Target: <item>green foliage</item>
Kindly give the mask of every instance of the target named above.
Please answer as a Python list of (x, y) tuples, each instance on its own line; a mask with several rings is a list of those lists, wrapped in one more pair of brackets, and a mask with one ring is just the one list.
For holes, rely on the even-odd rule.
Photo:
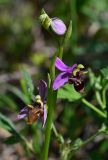
[(33, 36), (31, 32), (32, 27), (35, 25), (36, 20), (32, 17), (34, 12), (34, 8), (32, 4), (33, 3), (24, 3), (24, 1), (20, 1), (20, 4), (17, 4), (17, 1), (11, 0), (4, 0), (0, 2), (3, 5), (1, 5), (0, 24), (2, 32), (1, 33), (0, 40), (0, 44), (3, 50), (4, 47), (5, 49), (3, 52), (5, 53), (5, 58), (2, 60), (5, 62), (7, 60), (5, 59), (6, 57), (8, 59), (7, 64), (5, 67), (5, 69), (12, 69), (16, 66), (16, 62), (20, 62), (24, 60), (25, 56), (24, 52), (25, 53), (27, 58), (30, 50), (30, 47), (33, 41)]
[(11, 136), (7, 138), (6, 139), (4, 142), (6, 144), (10, 144), (11, 145), (19, 142), (20, 140), (18, 136), (16, 135), (12, 135), (14, 136)]
[(34, 65), (39, 66), (43, 64), (48, 57), (47, 53), (40, 52), (36, 52), (36, 53), (32, 55), (31, 60)]
[(30, 75), (27, 71), (27, 70), (23, 68), (22, 72), (24, 80), (24, 82), (22, 84), (23, 91), (24, 91), (26, 95), (28, 94), (29, 99), (33, 99), (34, 97), (33, 93), (34, 91), (34, 86)]
[(8, 90), (18, 97), (19, 98), (26, 104), (28, 104), (29, 103), (29, 99), (28, 98), (21, 90), (16, 87), (12, 85), (7, 85), (7, 90)]
[(107, 80), (108, 80), (108, 66), (100, 70), (102, 75), (103, 75), (104, 79)]
[(6, 144), (13, 144), (19, 142), (25, 145), (26, 148), (24, 149), (28, 149), (32, 151), (33, 153), (33, 148), (30, 142), (28, 142), (26, 138), (20, 133), (17, 131), (15, 126), (10, 119), (5, 116), (1, 113), (0, 114), (0, 127), (5, 129), (9, 131), (9, 132), (13, 135), (9, 137), (3, 142), (6, 142)]
[(22, 140), (24, 140), (20, 133), (19, 134), (11, 120), (5, 116), (1, 113), (0, 114), (0, 127), (5, 129), (9, 131), (13, 136), (12, 135), (11, 140), (15, 138), (15, 135), (19, 141)]
[(64, 46), (68, 43), (70, 38), (72, 35), (72, 21), (70, 21), (67, 31), (64, 38), (63, 44)]
[(2, 94), (0, 94), (0, 100), (2, 103), (2, 105), (0, 105), (1, 106), (3, 106), (9, 108), (13, 110), (16, 110), (17, 106), (16, 101), (15, 103), (14, 99), (11, 99), (13, 98), (8, 95)]
[[(26, 69), (23, 69), (22, 73), (23, 75), (23, 79), (20, 81), (21, 85), (21, 89), (23, 90), (21, 90), (16, 87), (12, 85), (8, 84), (5, 85), (7, 90), (14, 94), (16, 96), (26, 104), (30, 104), (34, 97), (33, 90), (34, 92), (34, 86), (30, 75), (27, 71)], [(12, 108), (16, 108), (16, 104), (15, 103), (9, 96), (2, 94), (1, 96), (0, 94), (0, 97), (4, 103), (6, 105), (12, 106), (10, 107)]]
[(75, 90), (73, 85), (68, 85), (68, 84), (63, 87), (64, 88), (59, 89), (58, 94), (58, 98), (62, 99), (66, 99), (71, 102), (73, 102), (80, 99), (82, 96), (81, 94), (76, 91)]
[(83, 141), (79, 138), (77, 139), (76, 139), (71, 149), (73, 150), (77, 150), (78, 149), (83, 145)]
[(102, 24), (106, 23), (107, 24), (107, 28), (108, 26), (107, 19), (104, 17), (103, 19), (103, 15), (101, 14), (103, 14), (107, 11), (108, 7), (108, 3), (107, 0), (100, 1), (94, 0), (88, 0), (90, 1), (85, 1), (85, 3), (82, 8), (82, 12), (86, 14), (85, 15), (89, 16), (91, 18), (96, 21), (97, 21), (101, 22), (99, 23)]
[[(108, 65), (108, 31), (107, 33), (108, 25), (108, 0), (84, 0), (62, 1), (64, 0), (56, 1), (38, 1), (29, 1), (1, 0), (0, 29), (1, 30), (0, 43), (1, 48), (0, 55), (0, 73), (3, 74), (9, 72), (17, 71), (21, 65), (26, 63), (28, 67), (31, 66), (35, 66), (41, 71), (34, 76), (35, 81), (41, 77), (45, 78), (45, 71), (48, 70), (49, 62), (48, 58), (55, 52), (55, 45), (53, 37), (44, 31), (39, 25), (35, 24), (38, 20), (38, 13), (40, 13), (40, 7), (44, 7), (47, 8), (47, 13), (53, 17), (58, 17), (65, 21), (68, 28), (68, 32), (65, 35), (64, 43), (68, 45), (64, 51), (64, 60), (66, 57), (67, 64), (80, 63), (84, 62), (85, 66), (89, 66), (93, 70), (89, 70), (89, 74), (87, 80), (88, 91), (84, 95), (89, 103), (83, 104), (83, 95), (75, 91), (73, 85), (66, 85), (58, 91), (58, 99), (66, 100), (64, 105), (60, 100), (60, 108), (58, 107), (55, 114), (56, 119), (57, 129), (60, 133), (60, 135), (64, 135), (65, 139), (64, 143), (67, 142), (67, 138), (71, 137), (72, 141), (72, 145), (68, 143), (64, 144), (64, 149), (60, 146), (62, 150), (63, 154), (62, 160), (69, 160), (69, 152), (75, 151), (82, 142), (81, 139), (74, 140), (78, 136), (82, 138), (82, 139), (91, 134), (91, 131), (95, 132), (96, 130), (105, 119), (106, 118), (94, 117), (94, 114), (89, 114), (85, 113), (83, 106), (88, 107), (87, 104), (91, 106), (90, 110), (96, 108), (106, 115), (108, 106), (108, 67), (104, 67)], [(31, 126), (18, 122), (23, 129), (20, 134), (10, 119), (8, 111), (14, 115), (19, 114), (15, 112), (22, 107), (22, 102), (25, 104), (30, 104), (34, 96), (34, 86), (31, 77), (26, 69), (23, 69), (22, 73), (23, 77), (20, 81), (20, 86), (17, 78), (14, 80), (8, 77), (10, 84), (0, 84), (0, 111), (4, 114), (0, 113), (0, 128), (4, 128), (12, 134), (4, 142), (7, 144), (14, 144), (18, 142), (24, 142), (32, 152), (32, 147), (31, 143), (26, 141), (25, 135), (33, 140), (33, 145), (36, 155), (31, 159), (36, 158), (41, 154), (44, 136), (43, 135), (43, 129), (36, 124)], [(80, 152), (83, 160), (87, 158), (95, 160), (103, 159), (107, 160), (108, 140), (102, 141), (104, 142), (99, 141), (99, 147), (95, 147), (96, 140), (107, 138), (108, 133), (108, 129), (103, 135), (96, 139), (93, 144), (93, 148), (86, 152), (86, 145), (83, 153), (83, 148)], [(56, 151), (59, 147), (58, 143), (55, 142), (55, 135), (52, 139), (50, 150), (50, 154), (59, 159), (59, 157)], [(70, 38), (71, 32), (71, 24), (73, 28), (72, 38)], [(49, 79), (49, 85), (52, 77), (48, 75)], [(75, 157), (72, 159), (81, 159), (80, 155), (79, 157)], [(2, 76), (0, 76), (0, 83), (1, 83)], [(68, 24), (72, 18), (72, 23)], [(66, 101), (73, 102), (77, 103), (69, 103)], [(5, 89), (1, 89), (3, 85)], [(107, 134), (107, 136), (104, 137), (104, 134)], [(52, 48), (52, 42), (54, 45)], [(106, 120), (106, 126), (107, 124), (107, 118)]]
[(89, 72), (90, 84), (95, 90), (101, 90), (102, 88), (102, 77), (100, 75), (98, 76), (95, 75), (91, 69), (89, 69)]

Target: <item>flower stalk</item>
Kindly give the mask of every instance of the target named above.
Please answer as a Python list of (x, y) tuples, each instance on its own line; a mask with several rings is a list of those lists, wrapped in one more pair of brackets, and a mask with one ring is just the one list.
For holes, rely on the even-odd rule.
[(52, 129), (59, 142), (62, 144), (64, 144), (64, 139), (62, 135), (58, 133), (56, 128), (54, 124), (52, 124)]
[(48, 114), (46, 126), (45, 135), (45, 139), (43, 151), (42, 158), (40, 159), (44, 160), (47, 160), (48, 158), (49, 145), (50, 141), (51, 133), (51, 127), (54, 115), (54, 110), (53, 97), (53, 93), (51, 88), (49, 88), (48, 95), (49, 99), (48, 100), (47, 106), (48, 104)]
[(102, 94), (103, 106), (105, 107), (103, 109), (107, 108), (106, 107), (106, 93), (108, 86), (107, 84), (103, 89)]
[(103, 110), (104, 108), (105, 110), (105, 106), (103, 102), (102, 103), (102, 99), (99, 91), (95, 91), (95, 93), (97, 101)]
[(99, 115), (104, 118), (107, 118), (107, 115), (103, 112), (97, 108), (92, 104), (89, 102), (84, 98), (83, 97), (82, 101), (86, 106), (93, 110)]
[(69, 152), (70, 157), (69, 155), (68, 160), (72, 158), (72, 157), (75, 152), (76, 151), (84, 147), (89, 143), (95, 140), (95, 138), (101, 134), (106, 132), (106, 128), (103, 124), (102, 128), (99, 129), (95, 134), (91, 136), (87, 139), (85, 141), (81, 141), (81, 144), (80, 142), (79, 146), (76, 147), (76, 150), (75, 148), (73, 153), (73, 146), (72, 149), (70, 150), (71, 154)]
[[(50, 140), (51, 136), (51, 132), (54, 116), (54, 110), (56, 105), (57, 95), (57, 91), (54, 91), (52, 87), (52, 83), (55, 78), (55, 62), (57, 55), (60, 55), (60, 53), (56, 52), (53, 57), (52, 62), (51, 60), (50, 70), (50, 74), (51, 80), (50, 87), (48, 89), (48, 101), (47, 99), (48, 113), (46, 126), (45, 135), (45, 140), (44, 144), (42, 157), (41, 160), (48, 160), (48, 155)], [(61, 55), (63, 55), (63, 49), (61, 52)], [(60, 51), (60, 47), (61, 47), (60, 45), (59, 49)]]
[[(72, 24), (71, 20), (68, 29), (68, 31), (67, 29), (63, 21), (58, 18), (51, 18), (43, 11), (40, 17), (40, 20), (44, 28), (45, 28), (50, 31), (50, 28), (56, 35), (61, 36), (63, 36), (65, 34), (63, 41), (59, 45), (59, 47), (57, 51), (54, 55), (51, 62), (50, 67), (50, 75), (48, 75), (48, 76), (50, 83), (49, 85), (48, 83), (48, 96), (47, 100), (48, 112), (47, 120), (45, 134), (45, 141), (43, 149), (43, 153), (41, 159), (44, 160), (48, 160), (48, 154), (50, 141), (51, 133), (52, 126), (54, 117), (54, 112), (56, 104), (57, 96), (57, 90), (55, 91), (52, 86), (53, 82), (55, 78), (55, 64), (57, 57), (61, 59), (62, 59), (63, 55), (63, 50), (65, 45), (69, 39), (71, 35), (72, 29)], [(58, 138), (61, 139), (60, 135), (58, 135)], [(45, 24), (47, 23), (46, 22), (51, 22), (49, 23)], [(67, 31), (66, 33), (66, 29)], [(49, 18), (49, 21), (48, 20)], [(62, 141), (63, 143), (63, 140)]]
[(96, 133), (85, 140), (79, 139), (81, 138), (76, 139), (74, 143), (70, 144), (67, 145), (67, 147), (66, 145), (62, 154), (62, 158), (61, 156), (62, 160), (71, 160), (75, 153), (75, 152), (84, 147), (89, 143), (95, 140), (96, 137), (103, 133), (106, 134), (106, 129), (107, 129), (105, 125), (106, 124), (102, 124), (102, 127), (99, 129), (98, 130)]

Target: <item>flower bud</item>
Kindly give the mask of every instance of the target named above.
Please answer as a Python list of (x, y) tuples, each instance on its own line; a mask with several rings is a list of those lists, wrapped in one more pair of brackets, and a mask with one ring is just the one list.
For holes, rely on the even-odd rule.
[(58, 18), (50, 18), (43, 9), (39, 18), (43, 27), (48, 30), (50, 29), (48, 28), (52, 29), (52, 31), (58, 35), (64, 35), (66, 31), (66, 26), (62, 20)]
[(45, 29), (49, 29), (49, 28), (51, 24), (51, 20), (44, 10), (43, 9), (39, 18), (42, 24), (42, 25)]
[(64, 35), (66, 31), (66, 26), (62, 20), (58, 18), (52, 18), (51, 24), (51, 28), (56, 34), (60, 35)]

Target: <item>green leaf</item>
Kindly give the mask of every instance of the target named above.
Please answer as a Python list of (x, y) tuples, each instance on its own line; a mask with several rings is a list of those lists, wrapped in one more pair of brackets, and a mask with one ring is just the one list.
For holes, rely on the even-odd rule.
[(22, 91), (15, 87), (11, 85), (6, 85), (6, 88), (15, 95), (19, 98), (26, 104), (30, 103), (29, 102), (29, 100), (25, 94), (24, 96), (24, 93)]
[(9, 131), (10, 133), (14, 134), (18, 134), (16, 129), (14, 125), (10, 119), (5, 116), (1, 113), (0, 114), (0, 127), (5, 129)]
[(2, 102), (2, 106), (8, 107), (12, 109), (12, 110), (16, 110), (17, 109), (17, 105), (13, 99), (9, 96), (2, 94), (0, 94), (0, 101)]
[(95, 80), (96, 78), (92, 70), (89, 68), (88, 70), (90, 81), (90, 85), (93, 86), (94, 86)]
[(22, 140), (22, 142), (28, 143), (27, 142), (27, 141), (23, 135), (22, 135), (17, 131), (15, 126), (11, 120), (1, 113), (0, 114), (0, 128), (3, 128), (9, 131), (12, 135), (13, 137), (14, 135), (13, 141), (15, 141), (15, 137), (17, 137), (17, 138), (16, 141), (17, 139)]
[(73, 151), (79, 149), (83, 144), (83, 143), (82, 139), (78, 138), (79, 139), (76, 139), (72, 147), (72, 149)]
[(72, 21), (70, 21), (70, 23), (68, 27), (67, 31), (64, 38), (63, 45), (65, 46), (68, 42), (71, 36), (72, 32)]
[(98, 76), (95, 75), (91, 69), (89, 69), (89, 73), (90, 83), (90, 85), (94, 88), (92, 89), (101, 90), (103, 86), (102, 85), (101, 80), (102, 82), (102, 77), (100, 75)]
[(24, 67), (22, 71), (22, 72), (24, 80), (26, 87), (28, 95), (31, 99), (35, 96), (33, 94), (34, 88), (34, 86), (30, 75), (26, 69)]
[(6, 139), (4, 142), (4, 143), (9, 144), (14, 144), (20, 141), (21, 139), (20, 140), (19, 136), (13, 135), (7, 138)]
[(101, 74), (103, 75), (104, 79), (108, 80), (108, 66), (100, 70)]
[(102, 88), (101, 80), (101, 76), (99, 75), (100, 76), (96, 77), (95, 82), (95, 86), (94, 86), (96, 90), (101, 90)]
[(70, 85), (68, 84), (63, 87), (64, 88), (59, 89), (58, 94), (58, 98), (62, 99), (66, 99), (71, 102), (73, 102), (81, 98), (83, 96), (81, 94), (76, 91), (75, 90), (73, 85)]

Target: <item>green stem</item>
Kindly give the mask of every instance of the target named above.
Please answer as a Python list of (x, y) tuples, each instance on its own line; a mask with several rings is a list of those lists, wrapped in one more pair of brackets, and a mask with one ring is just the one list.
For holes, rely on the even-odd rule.
[(93, 141), (97, 136), (103, 133), (105, 133), (106, 129), (106, 126), (103, 124), (101, 128), (93, 135), (84, 141), (81, 141), (83, 142), (78, 145), (80, 146), (77, 146), (77, 147), (73, 149), (73, 145), (72, 145), (67, 157), (68, 160), (71, 159), (72, 159), (72, 157), (76, 151), (85, 146), (89, 143)]
[(53, 119), (54, 113), (53, 95), (52, 89), (50, 87), (48, 97), (49, 98), (48, 101), (48, 114), (46, 127), (45, 134), (45, 141), (43, 151), (42, 160), (48, 160), (48, 156), (49, 146), (51, 134), (51, 127)]
[(97, 91), (95, 92), (96, 98), (97, 100), (102, 109), (106, 108), (105, 107), (105, 105), (103, 104), (101, 96), (99, 91)]
[(98, 132), (93, 135), (86, 140), (85, 140), (81, 146), (82, 147), (83, 147), (95, 139), (101, 132), (98, 131)]
[(58, 137), (58, 133), (53, 123), (52, 125), (52, 129), (56, 137)]
[(33, 147), (32, 143), (29, 142), (24, 136), (20, 134), (19, 136), (19, 134), (16, 130), (15, 132), (19, 137), (22, 141), (24, 145), (25, 145), (27, 149), (30, 149), (28, 150), (35, 154), (35, 151)]
[(87, 145), (89, 143), (93, 141), (96, 137), (102, 133), (103, 132), (98, 130), (96, 133), (84, 141), (83, 142), (79, 147), (80, 148), (75, 149), (78, 150), (83, 147)]
[(51, 62), (50, 73), (50, 75), (52, 82), (55, 78), (55, 62), (58, 52), (56, 52), (53, 57), (53, 58)]
[(108, 117), (106, 115), (106, 114), (97, 108), (92, 104), (85, 99), (83, 97), (82, 102), (86, 105), (91, 109), (95, 111), (97, 113), (99, 113), (97, 114), (104, 118)]
[(52, 124), (52, 129), (56, 137), (61, 144), (64, 144), (64, 139), (62, 135), (58, 133), (56, 129), (54, 124)]
[(63, 46), (60, 46), (59, 51), (59, 55), (58, 56), (61, 60), (63, 56)]
[(106, 107), (106, 94), (107, 88), (108, 86), (106, 85), (103, 90), (102, 93), (102, 98), (104, 106), (104, 110)]
[(61, 57), (62, 58), (63, 53), (63, 49), (60, 45), (59, 50), (59, 54), (57, 51), (53, 57), (52, 62), (51, 60), (50, 72), (51, 82), (50, 86), (48, 90), (48, 101), (47, 99), (48, 113), (46, 126), (45, 135), (45, 141), (43, 149), (43, 153), (41, 159), (42, 160), (48, 160), (48, 154), (50, 142), (51, 133), (52, 125), (54, 117), (54, 110), (56, 105), (57, 95), (57, 91), (53, 91), (52, 87), (52, 83), (55, 78), (55, 61), (57, 56)]
[(95, 137), (96, 137), (102, 133), (105, 133), (106, 129), (106, 126), (105, 125), (101, 125), (103, 126), (93, 135), (84, 141), (83, 142), (78, 149), (85, 146), (86, 145), (95, 139)]

